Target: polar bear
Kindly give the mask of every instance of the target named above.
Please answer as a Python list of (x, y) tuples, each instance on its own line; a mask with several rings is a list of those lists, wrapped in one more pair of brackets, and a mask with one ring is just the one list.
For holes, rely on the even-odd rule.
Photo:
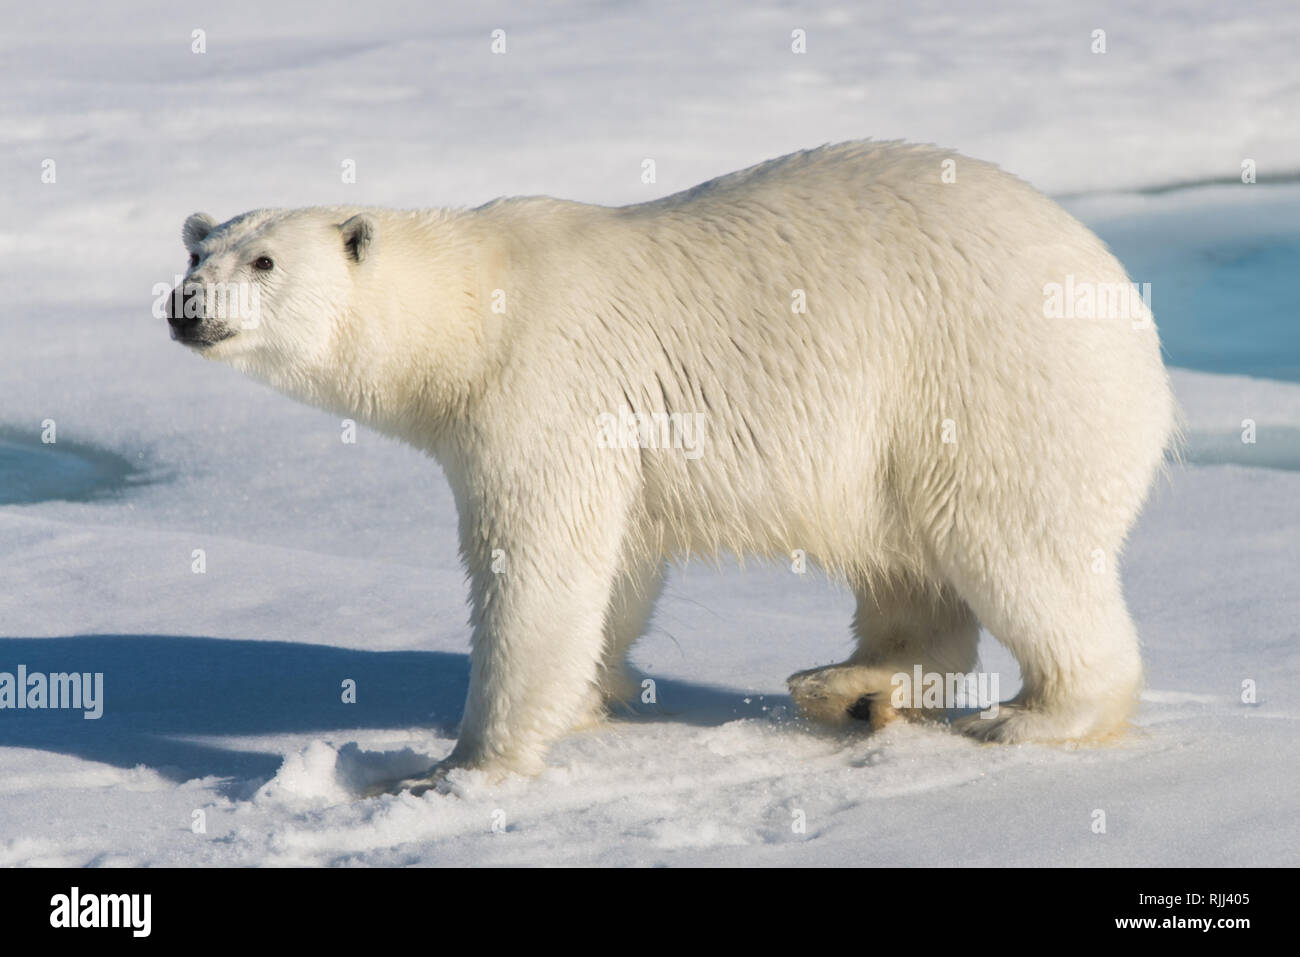
[[(1176, 414), (1149, 305), (1131, 296), (1126, 271), (1092, 233), (1036, 190), (995, 166), (934, 147), (864, 140), (797, 152), (652, 202), (613, 208), (542, 198), (501, 199), (472, 210), (401, 211), (347, 207), (252, 211), (222, 224), (197, 213), (182, 228), (191, 266), (172, 303), (172, 338), (311, 404), (366, 422), (435, 456), (453, 488), (471, 599), (471, 681), (458, 741), (447, 760), (407, 785), (418, 793), (462, 765), (498, 774), (537, 772), (551, 743), (636, 691), (625, 658), (649, 620), (669, 562), (696, 555), (805, 556), (854, 591), (856, 648), (846, 662), (793, 675), (788, 686), (804, 713), (835, 724), (867, 716), (875, 726), (893, 718), (892, 677), (901, 672), (965, 673), (974, 667), (981, 623), (1016, 656), (1024, 688), (991, 719), (972, 715), (957, 726), (980, 739), (1002, 742), (1095, 740), (1122, 728), (1142, 681), (1138, 639), (1122, 594), (1116, 559), (1175, 433)], [(233, 282), (256, 291), (257, 321), (235, 322), (213, 309), (212, 287)]]

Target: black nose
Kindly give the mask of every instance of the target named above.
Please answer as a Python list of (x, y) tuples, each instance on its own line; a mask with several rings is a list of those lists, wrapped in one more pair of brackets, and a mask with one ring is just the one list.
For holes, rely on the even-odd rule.
[(197, 326), (203, 313), (202, 288), (198, 286), (176, 287), (168, 300), (168, 308), (167, 312), (169, 325), (179, 333), (187, 332)]

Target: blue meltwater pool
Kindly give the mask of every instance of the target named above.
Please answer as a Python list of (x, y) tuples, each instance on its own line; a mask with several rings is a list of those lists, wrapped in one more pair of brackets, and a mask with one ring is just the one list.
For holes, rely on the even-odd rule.
[(28, 436), (6, 430), (0, 432), (0, 505), (30, 504), (47, 501), (90, 501), (115, 494), (143, 480), (142, 474), (126, 459), (109, 451), (61, 441), (50, 444), (43, 443), (38, 436)]
[(1185, 188), (1155, 193), (1080, 197), (1062, 203), (1109, 244), (1137, 284), (1150, 283), (1152, 306), (1169, 365), (1217, 373), (1300, 381), (1300, 185), (1235, 184)]

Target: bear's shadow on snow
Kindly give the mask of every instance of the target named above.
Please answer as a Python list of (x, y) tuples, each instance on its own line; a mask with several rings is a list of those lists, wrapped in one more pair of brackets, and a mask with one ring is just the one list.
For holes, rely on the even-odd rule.
[[(29, 673), (103, 673), (102, 716), (89, 721), (76, 709), (0, 709), (0, 747), (36, 748), (130, 769), (142, 764), (174, 782), (206, 777), (230, 778), (242, 794), (272, 778), (281, 766), (282, 754), (227, 746), (192, 739), (368, 729), (426, 729), (453, 737), (462, 712), (469, 676), (468, 655), (443, 652), (373, 652), (310, 644), (185, 636), (116, 634), (37, 638), (0, 638), (0, 671), (15, 674), (22, 664)], [(743, 717), (761, 717), (765, 706), (789, 701), (783, 696), (762, 700), (731, 690), (658, 678), (658, 705), (640, 705), (622, 720), (661, 720), (713, 726)], [(356, 703), (343, 702), (343, 683), (347, 678), (356, 682)]]
[[(29, 673), (103, 672), (103, 716), (88, 721), (80, 710), (0, 710), (0, 746), (37, 748), (127, 768), (144, 765), (177, 782), (207, 776), (240, 779), (270, 779), (280, 767), (282, 755), (185, 739), (341, 730), (420, 727), (449, 732), (459, 719), (468, 680), (467, 655), (432, 652), (372, 652), (309, 644), (162, 635), (89, 635), (65, 637), (0, 639), (0, 671), (15, 673), (21, 663)], [(356, 703), (343, 702), (345, 679), (356, 681)]]

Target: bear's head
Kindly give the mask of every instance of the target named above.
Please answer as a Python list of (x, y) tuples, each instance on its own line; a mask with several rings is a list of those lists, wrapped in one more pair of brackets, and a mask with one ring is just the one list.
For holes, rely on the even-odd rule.
[(208, 214), (196, 213), (186, 220), (181, 235), (190, 260), (184, 279), (170, 297), (167, 313), (172, 338), (210, 358), (224, 360), (260, 378), (305, 376), (330, 360), (351, 301), (357, 270), (363, 268), (376, 246), (378, 228), (374, 217), (364, 212), (341, 219), (338, 210), (255, 210), (218, 225)]
[(472, 397), (483, 394), (502, 353), (504, 318), (490, 307), (494, 292), (507, 286), (500, 243), (475, 226), (473, 213), (442, 210), (401, 211), (348, 207), (253, 210), (219, 225), (206, 214), (194, 214), (184, 223), (183, 240), (189, 255), (189, 270), (169, 298), (167, 312), (172, 338), (206, 358), (220, 360), (296, 399), (363, 421), (418, 444), (431, 433), (431, 423), (463, 410)]

